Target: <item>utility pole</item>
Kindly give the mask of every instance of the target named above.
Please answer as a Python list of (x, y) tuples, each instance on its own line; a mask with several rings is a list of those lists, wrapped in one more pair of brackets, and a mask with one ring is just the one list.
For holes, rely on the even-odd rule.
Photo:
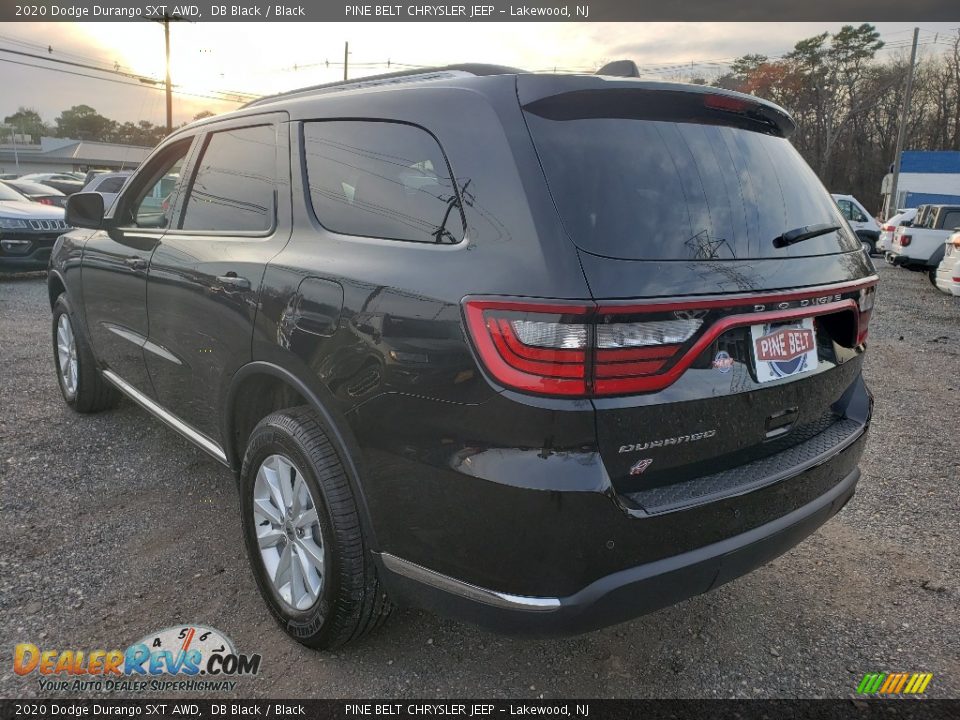
[(348, 65), (349, 45), (349, 41), (345, 42), (344, 57), (344, 73), (343, 78), (346, 82), (348, 78)]
[(165, 75), (166, 113), (166, 131), (168, 135), (172, 132), (172, 90), (170, 68), (170, 30), (169, 26), (170, 20), (170, 15), (164, 11), (163, 19), (165, 43), (166, 62), (165, 67), (166, 70)]
[[(163, 24), (164, 29), (165, 51), (165, 83), (166, 105), (166, 129), (168, 135), (173, 131), (172, 119), (172, 86), (170, 68), (170, 22), (182, 20), (182, 17), (178, 15), (172, 15), (165, 11), (162, 16), (153, 17), (149, 20)], [(144, 82), (144, 78), (139, 81)]]
[(910, 65), (908, 71), (895, 152), (892, 181), (886, 209), (886, 219), (897, 213), (898, 206), (898, 186), (900, 170), (900, 160), (905, 140), (907, 117), (910, 108), (914, 71), (918, 41), (919, 28), (914, 28)]

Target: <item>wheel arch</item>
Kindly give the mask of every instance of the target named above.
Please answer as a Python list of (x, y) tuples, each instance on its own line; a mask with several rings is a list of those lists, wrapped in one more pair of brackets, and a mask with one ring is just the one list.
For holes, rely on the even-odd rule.
[(49, 269), (47, 280), (49, 305), (52, 311), (58, 297), (66, 291), (66, 284), (63, 278), (57, 270)]
[[(356, 500), (362, 526), (371, 550), (378, 551), (374, 528), (362, 484), (359, 463), (361, 456), (360, 449), (345, 417), (333, 408), (333, 402), (291, 370), (273, 362), (253, 361), (240, 368), (233, 377), (226, 395), (223, 419), (223, 448), (231, 467), (239, 478), (245, 446), (245, 439), (260, 420), (271, 412), (295, 405), (306, 404), (315, 412), (320, 423), (343, 463)], [(275, 404), (256, 399), (265, 397), (266, 390), (278, 390), (286, 401), (276, 408)]]

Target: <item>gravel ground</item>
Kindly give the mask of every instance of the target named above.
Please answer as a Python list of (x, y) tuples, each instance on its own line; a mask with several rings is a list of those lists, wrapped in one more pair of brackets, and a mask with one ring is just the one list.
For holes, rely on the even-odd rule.
[(336, 654), (309, 651), (290, 640), (274, 625), (255, 588), (242, 545), (234, 483), (229, 473), (129, 402), (111, 412), (81, 418), (62, 404), (54, 377), (44, 277), (0, 278), (0, 697), (38, 695), (36, 680), (13, 675), (13, 645), (25, 641), (55, 649), (124, 647), (152, 630), (189, 622), (209, 624), (231, 636), (240, 651), (262, 653), (261, 675), (241, 682), (237, 695), (272, 697), (849, 697), (865, 671), (927, 671), (935, 674), (927, 693), (936, 697), (960, 697), (960, 529), (960, 444), (957, 440), (960, 411), (960, 300), (937, 293), (922, 275), (883, 266), (865, 373), (876, 396), (876, 412), (857, 496), (835, 519), (784, 557), (709, 594), (617, 627), (570, 639), (532, 640), (505, 638), (417, 611), (398, 611), (380, 632)]

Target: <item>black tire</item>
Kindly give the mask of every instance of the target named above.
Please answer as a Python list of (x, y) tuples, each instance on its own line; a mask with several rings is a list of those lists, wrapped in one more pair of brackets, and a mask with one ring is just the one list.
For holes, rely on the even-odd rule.
[(877, 239), (872, 236), (865, 233), (857, 233), (857, 235), (865, 252), (871, 257), (877, 253), (876, 245)]
[[(93, 413), (115, 407), (120, 398), (119, 392), (103, 378), (97, 366), (81, 322), (75, 321), (76, 317), (65, 292), (57, 298), (53, 308), (52, 331), (53, 351), (56, 374), (61, 393), (66, 403), (74, 410), (80, 413)], [(68, 387), (61, 371), (61, 362), (58, 350), (58, 328), (61, 316), (65, 316), (71, 329), (74, 342), (77, 367), (75, 388)]]
[[(332, 649), (354, 641), (382, 624), (393, 609), (379, 583), (376, 567), (363, 534), (356, 502), (343, 463), (311, 409), (305, 406), (275, 413), (263, 419), (250, 434), (240, 474), (240, 501), (244, 535), (248, 556), (258, 587), (272, 614), (287, 634), (310, 648)], [(269, 574), (260, 551), (254, 514), (254, 490), (258, 471), (266, 458), (278, 454), (288, 458), (302, 474), (316, 507), (323, 541), (324, 561), (323, 581), (316, 601), (306, 609), (298, 610), (281, 597)]]

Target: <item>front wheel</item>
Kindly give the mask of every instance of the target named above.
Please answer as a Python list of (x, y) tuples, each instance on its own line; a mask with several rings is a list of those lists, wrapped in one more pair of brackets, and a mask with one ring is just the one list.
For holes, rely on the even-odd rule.
[(377, 579), (376, 568), (364, 538), (355, 499), (343, 464), (312, 411), (307, 406), (275, 413), (263, 419), (251, 433), (242, 466), (240, 479), (241, 509), (246, 547), (258, 587), (272, 614), (291, 637), (309, 647), (328, 649), (343, 645), (379, 626), (388, 615), (391, 607)]

